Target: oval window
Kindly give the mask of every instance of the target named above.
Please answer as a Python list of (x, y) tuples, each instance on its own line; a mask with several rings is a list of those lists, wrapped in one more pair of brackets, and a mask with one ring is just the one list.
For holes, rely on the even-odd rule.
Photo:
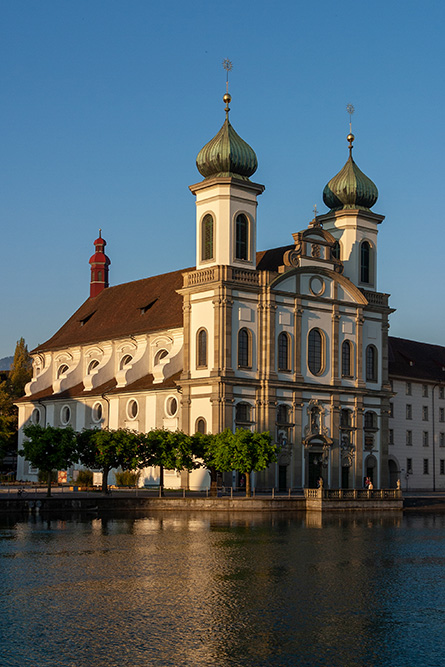
[(95, 422), (99, 422), (102, 420), (103, 414), (103, 409), (102, 404), (99, 402), (93, 406), (93, 419)]
[(174, 397), (169, 397), (167, 400), (166, 405), (166, 409), (167, 415), (171, 417), (175, 416), (178, 410), (178, 402), (176, 398)]
[(138, 413), (138, 404), (136, 400), (132, 399), (131, 399), (127, 405), (127, 414), (129, 419), (134, 419), (137, 417)]
[(34, 408), (33, 413), (32, 411), (31, 419), (33, 424), (38, 425), (40, 422), (40, 412), (38, 408)]
[(66, 405), (62, 408), (61, 415), (61, 421), (63, 425), (67, 425), (70, 421), (71, 415), (71, 411), (70, 407)]

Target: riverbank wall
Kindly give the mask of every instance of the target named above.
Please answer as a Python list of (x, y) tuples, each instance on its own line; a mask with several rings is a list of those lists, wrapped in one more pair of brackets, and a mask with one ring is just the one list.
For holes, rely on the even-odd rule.
[(35, 499), (9, 496), (0, 499), (0, 512), (38, 513), (43, 512), (75, 512), (98, 513), (120, 511), (143, 511), (156, 510), (180, 512), (186, 511), (251, 512), (313, 512), (336, 511), (401, 511), (403, 507), (403, 497), (364, 497), (330, 498), (321, 493), (305, 497), (257, 497), (252, 498), (234, 497), (205, 498), (201, 497), (150, 497), (113, 494), (109, 496), (97, 494), (88, 494), (82, 495), (73, 493)]

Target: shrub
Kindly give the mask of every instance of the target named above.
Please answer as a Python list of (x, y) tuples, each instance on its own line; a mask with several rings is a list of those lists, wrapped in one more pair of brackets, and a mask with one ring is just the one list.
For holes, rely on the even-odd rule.
[(119, 487), (136, 487), (140, 476), (140, 472), (124, 471), (115, 473), (116, 485)]
[(78, 474), (76, 482), (79, 486), (92, 486), (93, 484), (93, 472), (89, 470), (83, 469), (82, 469), (78, 471)]

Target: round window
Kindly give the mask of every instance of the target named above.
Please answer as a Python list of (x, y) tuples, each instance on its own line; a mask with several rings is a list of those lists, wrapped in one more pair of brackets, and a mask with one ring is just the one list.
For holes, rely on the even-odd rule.
[(128, 402), (127, 407), (127, 414), (129, 419), (134, 419), (137, 417), (138, 413), (138, 404), (136, 400), (132, 399)]
[(175, 416), (178, 410), (178, 402), (176, 398), (172, 396), (167, 399), (166, 405), (166, 409), (167, 415), (171, 417)]
[(33, 424), (38, 425), (40, 422), (40, 412), (38, 408), (34, 408), (33, 413), (32, 411), (31, 419)]
[(100, 422), (102, 418), (103, 414), (103, 409), (102, 404), (99, 402), (93, 406), (93, 410), (92, 414), (94, 422)]
[(67, 425), (70, 421), (71, 415), (71, 411), (70, 407), (66, 405), (62, 408), (61, 415), (61, 420), (62, 424)]

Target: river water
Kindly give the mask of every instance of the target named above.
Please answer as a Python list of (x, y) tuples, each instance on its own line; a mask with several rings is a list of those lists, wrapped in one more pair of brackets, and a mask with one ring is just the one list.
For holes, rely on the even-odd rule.
[(438, 667), (445, 664), (445, 514), (367, 514), (339, 515), (175, 514), (165, 513), (80, 518), (0, 518), (0, 664), (4, 666), (62, 667), (167, 666), (333, 666)]

